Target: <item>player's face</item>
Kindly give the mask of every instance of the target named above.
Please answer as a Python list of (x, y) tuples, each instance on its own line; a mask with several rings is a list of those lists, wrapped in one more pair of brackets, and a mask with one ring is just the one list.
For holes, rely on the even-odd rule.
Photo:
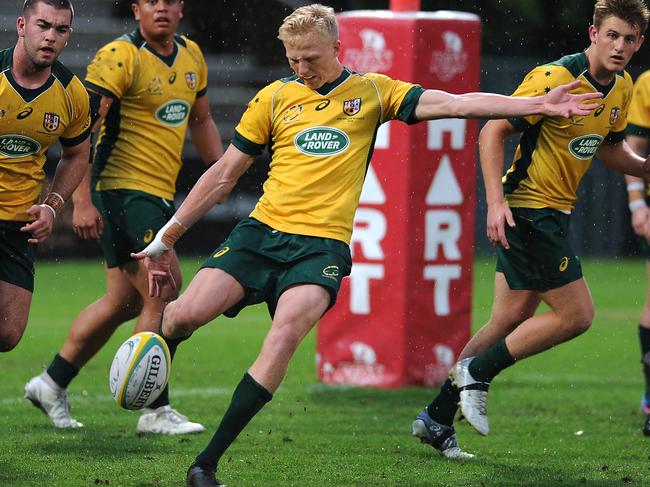
[(625, 21), (615, 16), (609, 16), (603, 20), (599, 28), (592, 25), (589, 29), (590, 40), (601, 68), (611, 73), (615, 73), (624, 69), (630, 60), (634, 53), (638, 51), (644, 39), (637, 28), (629, 24)]
[(183, 16), (183, 2), (180, 0), (138, 0), (138, 2), (132, 5), (135, 20), (139, 22), (139, 26), (142, 33), (146, 38), (157, 40), (163, 40), (168, 39), (175, 34), (179, 23)]
[(72, 12), (67, 9), (57, 9), (43, 2), (37, 2), (25, 17), (19, 17), (17, 21), (18, 36), (23, 40), (24, 49), (27, 57), (36, 69), (44, 69), (49, 67), (54, 63), (65, 46), (71, 34)]
[(311, 36), (307, 39), (298, 43), (285, 44), (286, 56), (291, 67), (298, 77), (304, 82), (306, 86), (314, 90), (319, 88), (328, 82), (336, 80), (341, 73), (341, 67), (337, 58), (340, 47), (340, 41), (326, 41), (316, 36)]

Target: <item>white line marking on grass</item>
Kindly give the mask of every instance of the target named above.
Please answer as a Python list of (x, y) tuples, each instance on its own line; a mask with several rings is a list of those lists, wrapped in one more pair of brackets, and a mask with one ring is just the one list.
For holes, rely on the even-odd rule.
[[(171, 399), (182, 397), (203, 397), (227, 395), (232, 394), (234, 389), (230, 388), (194, 388), (182, 389), (176, 388), (171, 391)], [(82, 391), (83, 392), (70, 393), (69, 397), (72, 402), (77, 403), (106, 402), (113, 400), (109, 393), (103, 394), (95, 394), (91, 395)], [(0, 405), (8, 405), (19, 404), (28, 401), (23, 397), (12, 397), (0, 399)]]

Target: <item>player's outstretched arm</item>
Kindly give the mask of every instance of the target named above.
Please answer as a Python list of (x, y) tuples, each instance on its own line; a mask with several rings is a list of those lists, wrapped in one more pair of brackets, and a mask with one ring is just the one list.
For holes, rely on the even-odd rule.
[(185, 232), (191, 226), (216, 204), (223, 203), (230, 193), (243, 173), (249, 168), (254, 158), (237, 149), (234, 145), (230, 145), (222, 157), (205, 172), (197, 182), (170, 221), (158, 231), (153, 241), (139, 253), (131, 254), (135, 260), (144, 260), (149, 272), (149, 288), (151, 296), (159, 296), (164, 285), (168, 282), (174, 286), (169, 266), (171, 260), (169, 255), (175, 244)]
[(632, 150), (627, 141), (623, 141), (613, 144), (605, 142), (601, 144), (596, 153), (597, 158), (610, 168), (629, 175), (647, 179), (650, 177), (650, 161), (638, 155)]
[(188, 123), (191, 139), (205, 164), (210, 165), (222, 157), (224, 152), (220, 133), (212, 117), (210, 110), (208, 97), (205, 95), (198, 98), (193, 105)]
[(487, 93), (470, 93), (455, 95), (439, 90), (427, 90), (421, 96), (415, 111), (415, 115), (418, 120), (425, 120), (443, 118), (479, 118), (496, 119), (520, 116), (535, 115), (570, 117), (575, 115), (582, 116), (588, 115), (600, 105), (588, 102), (602, 97), (601, 93), (570, 94), (569, 92), (580, 87), (581, 81), (577, 80), (570, 84), (558, 86), (545, 95), (537, 97), (516, 97)]
[(502, 177), (504, 154), (504, 141), (510, 135), (516, 132), (513, 126), (506, 120), (490, 120), (482, 129), (479, 136), (480, 161), (486, 192), (486, 198), (488, 206), (486, 226), (488, 240), (494, 245), (498, 245), (508, 249), (509, 245), (505, 233), (506, 222), (510, 227), (516, 226), (512, 214), (504, 197), (502, 181)]
[(65, 202), (82, 180), (87, 169), (90, 146), (88, 138), (76, 146), (63, 146), (61, 158), (57, 166), (50, 192), (42, 205), (34, 205), (28, 211), (36, 220), (22, 227), (20, 231), (32, 234), (32, 238), (28, 239), (29, 243), (37, 244), (42, 242), (51, 234), (54, 218)]

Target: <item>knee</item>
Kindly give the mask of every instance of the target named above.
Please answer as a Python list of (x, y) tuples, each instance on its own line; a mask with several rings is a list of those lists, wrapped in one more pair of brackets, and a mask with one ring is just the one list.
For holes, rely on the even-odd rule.
[(22, 337), (22, 332), (18, 329), (11, 329), (7, 330), (0, 330), (0, 353), (8, 352), (12, 350), (17, 346), (20, 341)]
[(595, 311), (592, 303), (584, 306), (577, 310), (569, 319), (569, 325), (570, 331), (573, 336), (579, 336), (588, 330), (593, 322)]
[(292, 355), (302, 341), (303, 335), (297, 332), (295, 327), (294, 327), (289, 324), (277, 326), (269, 332), (266, 342), (266, 348), (276, 355)]
[(169, 303), (164, 310), (163, 320), (165, 334), (173, 337), (188, 336), (204, 324), (199, 315), (196, 311), (194, 306), (190, 306), (178, 300)]

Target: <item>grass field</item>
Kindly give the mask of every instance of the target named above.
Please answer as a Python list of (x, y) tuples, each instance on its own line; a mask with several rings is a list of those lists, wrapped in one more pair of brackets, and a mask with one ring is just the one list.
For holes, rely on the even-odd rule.
[[(466, 423), (456, 426), (461, 447), (478, 455), (474, 461), (446, 461), (410, 436), (410, 423), (417, 412), (431, 399), (436, 390), (419, 388), (386, 391), (369, 389), (325, 387), (316, 382), (314, 363), (315, 333), (310, 334), (298, 351), (285, 382), (272, 402), (259, 414), (227, 452), (218, 475), (231, 486), (463, 486), (650, 485), (650, 440), (641, 436), (638, 403), (642, 387), (636, 325), (646, 286), (643, 261), (587, 261), (583, 265), (598, 309), (592, 329), (574, 341), (509, 368), (494, 381), (490, 398), (491, 435), (480, 438)], [(268, 325), (265, 307), (248, 308), (235, 320), (222, 319), (202, 329), (179, 349), (172, 379), (172, 405), (208, 427), (207, 433), (190, 437), (137, 437), (134, 432), (138, 414), (124, 411), (112, 403), (108, 389), (108, 367), (118, 345), (131, 333), (131, 325), (124, 326), (71, 384), (70, 395), (74, 416), (86, 426), (76, 431), (55, 430), (44, 416), (22, 398), (24, 383), (48, 363), (65, 338), (70, 321), (81, 308), (103, 292), (103, 273), (100, 263), (38, 263), (37, 287), (27, 332), (18, 348), (0, 357), (0, 486), (47, 486), (76, 487), (102, 485), (134, 487), (183, 486), (185, 469), (209, 438), (229, 402), (232, 390), (256, 355)], [(474, 323), (477, 327), (488, 317), (493, 275), (493, 262), (480, 260), (475, 266)], [(198, 262), (186, 258), (183, 263), (187, 282), (193, 274)]]

